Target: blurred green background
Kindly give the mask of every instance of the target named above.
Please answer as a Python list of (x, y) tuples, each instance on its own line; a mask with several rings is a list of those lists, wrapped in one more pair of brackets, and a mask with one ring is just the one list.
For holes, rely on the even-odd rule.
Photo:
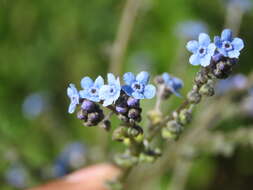
[[(75, 166), (70, 169), (52, 169), (59, 161), (61, 156), (68, 145), (74, 142), (82, 144), (81, 149), (85, 153), (79, 165), (83, 166), (108, 159), (107, 153), (112, 153), (123, 148), (117, 143), (103, 145), (111, 137), (99, 128), (85, 128), (74, 116), (67, 113), (69, 100), (66, 94), (66, 89), (69, 83), (74, 83), (80, 88), (79, 84), (82, 77), (87, 76), (95, 77), (100, 74), (105, 77), (109, 67), (110, 51), (115, 38), (125, 1), (119, 0), (0, 0), (0, 189), (6, 190), (33, 186), (62, 175), (79, 166)], [(167, 71), (183, 79), (185, 83), (184, 94), (191, 88), (192, 79), (198, 68), (190, 66), (187, 59), (189, 55), (184, 48), (188, 39), (196, 38), (198, 32), (206, 31), (212, 36), (220, 33), (224, 27), (228, 13), (227, 9), (229, 1), (215, 0), (210, 1), (202, 0), (143, 0), (133, 31), (123, 65), (124, 71), (132, 71), (136, 73), (142, 70), (150, 71), (154, 75)], [(226, 189), (253, 189), (253, 169), (251, 165), (253, 154), (252, 149), (238, 148), (235, 155), (230, 158), (206, 155), (194, 163), (187, 189)], [(253, 58), (253, 11), (248, 5), (242, 18), (239, 36), (245, 40), (246, 47), (241, 56), (240, 65), (233, 72), (249, 74), (253, 67), (251, 59)], [(157, 189), (165, 189), (163, 184), (167, 184), (169, 179), (165, 175)], [(153, 105), (149, 102), (144, 102), (144, 106), (149, 108)], [(182, 99), (174, 98), (173, 104), (179, 103)], [(115, 120), (113, 126), (118, 125)]]

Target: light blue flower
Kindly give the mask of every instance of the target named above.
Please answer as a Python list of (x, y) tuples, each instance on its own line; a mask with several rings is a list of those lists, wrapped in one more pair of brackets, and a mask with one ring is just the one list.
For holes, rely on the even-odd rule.
[(231, 30), (230, 29), (226, 29), (222, 31), (221, 37), (217, 36), (214, 38), (214, 42), (219, 52), (225, 57), (234, 58), (238, 58), (240, 54), (240, 52), (244, 47), (244, 43), (242, 39), (238, 38), (233, 38), (233, 35)]
[(99, 99), (104, 101), (103, 104), (104, 107), (108, 106), (112, 104), (119, 98), (121, 89), (120, 81), (119, 76), (116, 80), (116, 78), (113, 74), (109, 73), (107, 76), (107, 80), (108, 84), (101, 87), (99, 91)]
[(99, 91), (100, 89), (104, 84), (104, 80), (100, 75), (93, 83), (93, 80), (89, 77), (84, 77), (81, 81), (81, 87), (84, 89), (79, 92), (82, 99), (83, 98), (91, 101), (98, 102), (100, 101), (99, 95)]
[(149, 84), (148, 85), (149, 79), (149, 75), (148, 73), (143, 71), (144, 72), (140, 72), (135, 78), (135, 75), (133, 73), (129, 72), (124, 74), (123, 79), (126, 84), (127, 85), (122, 86), (122, 90), (128, 95), (133, 97), (136, 99), (143, 99), (145, 98), (150, 99), (154, 97), (156, 93), (156, 89), (153, 85)]
[(211, 42), (210, 38), (207, 34), (203, 33), (202, 33), (198, 35), (200, 36), (199, 37), (198, 41), (194, 40), (188, 42), (186, 46), (186, 47), (189, 51), (193, 53), (189, 60), (190, 64), (195, 65), (200, 65), (204, 67), (210, 65), (212, 56), (213, 56), (216, 48), (214, 44), (212, 43)]
[(162, 77), (164, 81), (164, 83), (166, 87), (167, 88), (173, 93), (178, 96), (181, 96), (179, 92), (179, 91), (183, 86), (183, 81), (180, 79), (179, 78), (170, 76), (168, 73), (163, 73)]
[(68, 112), (72, 114), (72, 112), (73, 114), (75, 110), (77, 105), (79, 104), (79, 99), (80, 97), (78, 92), (74, 84), (70, 84), (68, 88), (67, 89), (67, 94), (71, 101), (70, 106), (69, 104)]

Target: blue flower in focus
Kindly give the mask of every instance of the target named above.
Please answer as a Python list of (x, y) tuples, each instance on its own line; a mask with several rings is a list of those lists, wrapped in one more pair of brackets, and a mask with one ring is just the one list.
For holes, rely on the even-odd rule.
[(208, 66), (211, 63), (211, 59), (214, 54), (216, 48), (214, 44), (212, 43), (211, 42), (210, 37), (206, 34), (205, 33), (201, 33), (199, 36), (199, 37), (198, 41), (194, 40), (188, 42), (186, 46), (186, 47), (189, 51), (193, 53), (193, 54), (190, 58), (189, 62), (193, 65), (200, 65), (204, 67)]
[(70, 84), (68, 88), (67, 89), (67, 94), (71, 101), (71, 102), (69, 106), (68, 112), (70, 113), (74, 113), (75, 110), (77, 105), (79, 104), (79, 99), (80, 97), (78, 92), (74, 84)]
[(242, 39), (238, 38), (233, 38), (233, 35), (231, 30), (230, 29), (226, 29), (222, 31), (221, 37), (217, 36), (214, 38), (214, 42), (219, 52), (220, 53), (225, 57), (234, 58), (238, 58), (240, 54), (240, 52), (244, 47), (244, 43)]
[(141, 72), (135, 77), (133, 73), (129, 72), (124, 74), (123, 79), (125, 81), (126, 85), (122, 86), (123, 91), (128, 95), (133, 97), (136, 99), (143, 99), (145, 98), (150, 99), (154, 97), (156, 93), (156, 89), (153, 85), (149, 84), (148, 85), (149, 79), (149, 75), (148, 73), (143, 71), (144, 72)]
[(183, 86), (183, 81), (181, 79), (174, 77), (171, 76), (167, 73), (163, 73), (162, 77), (165, 85), (166, 87), (167, 88), (173, 93), (178, 96), (181, 96), (179, 92), (178, 92)]
[(120, 81), (119, 76), (116, 80), (116, 78), (113, 74), (109, 73), (107, 76), (107, 78), (108, 84), (101, 87), (99, 91), (99, 99), (104, 101), (103, 104), (105, 107), (110, 105), (116, 101), (119, 98), (121, 89)]
[(104, 85), (104, 80), (100, 75), (93, 83), (93, 80), (89, 77), (84, 77), (81, 81), (81, 87), (84, 89), (79, 92), (80, 93), (80, 97), (89, 100), (96, 102), (100, 102), (99, 93), (100, 88)]

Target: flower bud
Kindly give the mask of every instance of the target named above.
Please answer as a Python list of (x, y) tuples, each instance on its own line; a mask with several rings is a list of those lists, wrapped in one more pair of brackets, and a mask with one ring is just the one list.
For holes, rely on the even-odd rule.
[(119, 114), (118, 117), (120, 120), (126, 123), (130, 122), (129, 121), (129, 118), (126, 116), (122, 114)]
[(81, 106), (81, 108), (89, 113), (94, 112), (97, 106), (95, 103), (88, 100), (84, 100)]
[(146, 153), (141, 153), (139, 157), (139, 162), (152, 163), (154, 163), (156, 159), (156, 157), (152, 155), (144, 154)]
[(113, 140), (120, 141), (124, 141), (125, 137), (126, 139), (127, 133), (126, 134), (127, 130), (126, 132), (127, 129), (125, 127), (121, 126), (119, 127), (113, 131), (112, 138)]
[(204, 73), (200, 71), (201, 72), (198, 72), (195, 78), (195, 83), (199, 86), (206, 83), (208, 79), (207, 75), (204, 74), (206, 73)]
[(128, 108), (126, 107), (120, 106), (116, 106), (116, 108), (115, 108), (118, 113), (122, 114), (126, 114), (128, 112)]
[(116, 164), (120, 166), (120, 167), (127, 168), (131, 167), (138, 163), (138, 158), (134, 156), (123, 154), (125, 155), (117, 155), (115, 158), (115, 160)]
[(127, 105), (130, 107), (137, 108), (140, 106), (140, 101), (139, 100), (132, 97), (129, 97), (127, 101)]
[(229, 61), (225, 62), (221, 61), (217, 63), (214, 67), (212, 71), (215, 77), (219, 79), (224, 79), (226, 78), (231, 74), (232, 70), (232, 65)]
[(128, 116), (130, 119), (137, 120), (137, 121), (140, 120), (141, 112), (142, 111), (139, 107), (138, 109), (136, 108), (131, 108), (128, 113)]
[(207, 96), (212, 96), (216, 93), (215, 92), (213, 84), (205, 84), (201, 86), (200, 91), (199, 89), (200, 94)]
[(155, 125), (161, 122), (163, 118), (162, 119), (162, 115), (161, 112), (154, 110), (152, 110), (148, 112), (148, 117), (152, 124)]
[(187, 96), (188, 101), (193, 104), (198, 104), (201, 100), (201, 95), (196, 91), (193, 90), (189, 92)]
[(89, 114), (85, 111), (81, 109), (82, 110), (78, 111), (77, 116), (78, 119), (85, 121), (87, 121), (87, 117), (88, 119), (87, 114)]
[(186, 109), (184, 109), (180, 111), (179, 116), (179, 121), (182, 125), (186, 125), (186, 124), (190, 123), (191, 119), (192, 121), (192, 116), (191, 112)]
[(87, 122), (84, 123), (85, 126), (96, 126), (97, 124), (103, 120), (104, 116), (102, 112), (93, 112), (88, 114)]

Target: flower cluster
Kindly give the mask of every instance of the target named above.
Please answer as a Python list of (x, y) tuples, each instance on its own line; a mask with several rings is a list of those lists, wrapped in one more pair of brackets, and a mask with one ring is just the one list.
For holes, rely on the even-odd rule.
[(104, 79), (99, 75), (94, 82), (90, 77), (85, 77), (81, 80), (81, 84), (82, 90), (78, 91), (74, 84), (70, 84), (67, 90), (67, 94), (71, 101), (68, 112), (73, 114), (76, 108), (80, 104), (81, 109), (78, 113), (77, 117), (84, 121), (84, 126), (94, 126), (101, 122), (104, 118), (103, 112), (100, 108), (99, 104), (112, 110), (125, 122), (139, 122), (141, 119), (141, 108), (139, 107), (139, 103), (140, 99), (150, 99), (154, 97), (156, 93), (156, 87), (149, 83), (150, 76), (147, 72), (143, 71), (136, 76), (130, 72), (124, 74), (123, 79), (125, 84), (121, 85), (119, 77), (115, 77), (113, 74), (109, 73), (107, 76), (107, 84), (105, 84)]
[(204, 67), (211, 67), (214, 75), (218, 78), (227, 78), (231, 71), (232, 67), (237, 61), (240, 55), (240, 51), (244, 48), (244, 43), (242, 39), (238, 38), (233, 38), (232, 30), (226, 29), (222, 31), (221, 37), (217, 36), (214, 37), (214, 43), (211, 43), (211, 39), (206, 33), (200, 33), (198, 41), (194, 40), (188, 42), (186, 47), (189, 51), (193, 53), (189, 60), (190, 64), (195, 65), (200, 65)]

